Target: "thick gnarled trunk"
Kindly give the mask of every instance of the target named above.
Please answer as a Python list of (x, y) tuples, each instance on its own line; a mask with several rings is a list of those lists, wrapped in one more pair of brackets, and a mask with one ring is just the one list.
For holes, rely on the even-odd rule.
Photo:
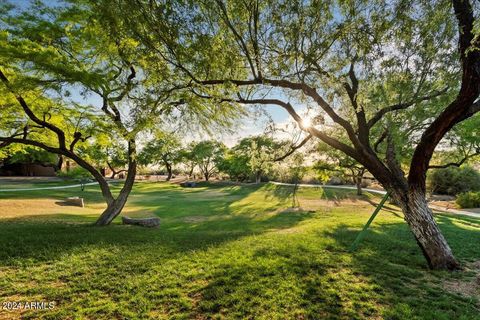
[(402, 192), (394, 191), (392, 195), (394, 199), (400, 206), (404, 214), (405, 220), (409, 226), (430, 268), (440, 270), (455, 270), (460, 268), (460, 265), (455, 258), (447, 242), (437, 224), (434, 218), (432, 211), (429, 207), (424, 192), (415, 188), (411, 188), (408, 192)]

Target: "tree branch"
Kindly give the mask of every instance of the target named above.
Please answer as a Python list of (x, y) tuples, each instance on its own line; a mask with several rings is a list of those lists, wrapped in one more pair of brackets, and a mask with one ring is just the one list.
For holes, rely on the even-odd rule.
[(5, 85), (9, 92), (13, 94), (25, 113), (32, 121), (45, 128), (47, 128), (53, 132), (58, 136), (59, 148), (66, 148), (65, 134), (63, 130), (56, 126), (48, 122), (37, 117), (21, 95), (16, 93), (14, 89), (12, 88), (8, 79), (0, 69), (0, 79)]
[(457, 162), (451, 162), (446, 164), (440, 165), (431, 165), (427, 168), (430, 169), (439, 169), (451, 167), (459, 167), (469, 159), (474, 157), (480, 155), (480, 150), (472, 154), (466, 155), (464, 158)]
[(292, 154), (297, 150), (305, 145), (312, 137), (312, 135), (310, 134), (305, 138), (297, 145), (291, 145), (289, 151), (283, 155), (272, 160), (274, 162), (282, 161), (283, 160)]
[(420, 102), (427, 101), (436, 97), (440, 96), (448, 91), (448, 87), (433, 93), (429, 95), (417, 98), (405, 103), (396, 104), (379, 110), (368, 122), (367, 125), (370, 129), (387, 113), (399, 110), (407, 109), (407, 108), (416, 104)]
[(465, 0), (452, 0), (455, 13), (458, 22), (459, 32), (459, 44), (460, 58), (462, 65), (462, 82), (460, 90), (454, 101), (448, 105), (446, 109), (436, 118), (424, 132), (419, 143), (414, 152), (410, 166), (408, 181), (411, 187), (417, 187), (425, 191), (425, 177), (431, 158), (436, 147), (447, 132), (456, 124), (473, 115), (480, 108), (476, 105), (480, 92), (480, 49), (480, 37), (475, 37), (473, 29), (475, 20), (473, 13), (473, 9), (469, 1)]

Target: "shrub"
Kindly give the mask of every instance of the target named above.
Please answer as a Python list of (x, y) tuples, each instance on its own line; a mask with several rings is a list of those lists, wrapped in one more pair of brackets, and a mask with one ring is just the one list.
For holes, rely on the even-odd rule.
[(465, 166), (460, 168), (456, 167), (452, 167), (434, 170), (429, 177), (429, 185), (432, 192), (440, 194), (455, 195), (465, 192), (474, 191), (480, 191), (480, 173), (472, 167)]
[(465, 192), (467, 193), (462, 193), (457, 196), (456, 203), (462, 208), (475, 208), (480, 207), (480, 192)]
[(61, 171), (57, 173), (57, 176), (65, 178), (80, 180), (92, 179), (93, 178), (91, 174), (85, 169), (81, 167), (75, 167), (73, 168), (72, 168), (68, 171)]

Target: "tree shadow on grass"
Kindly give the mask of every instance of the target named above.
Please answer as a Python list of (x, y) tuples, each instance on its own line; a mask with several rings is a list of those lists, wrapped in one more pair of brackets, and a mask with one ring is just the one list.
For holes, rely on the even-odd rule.
[[(198, 307), (197, 314), (206, 314), (210, 317), (220, 316), (228, 310), (227, 316), (235, 318), (254, 318), (267, 315), (272, 318), (345, 319), (383, 318), (390, 319), (478, 319), (477, 300), (450, 291), (443, 284), (446, 280), (467, 275), (459, 272), (430, 271), (406, 224), (402, 223), (389, 223), (375, 226), (368, 234), (357, 252), (351, 253), (347, 251), (360, 230), (341, 224), (332, 231), (318, 231), (316, 239), (331, 239), (331, 243), (319, 248), (312, 247), (307, 238), (301, 241), (293, 241), (271, 247), (267, 244), (256, 250), (249, 260), (231, 261), (209, 278), (208, 284), (199, 289), (196, 294)], [(457, 257), (463, 259), (479, 259), (480, 232), (459, 227), (451, 222), (450, 217), (440, 216), (438, 220)], [(470, 239), (472, 243), (465, 245), (465, 239)], [(469, 228), (472, 222), (467, 220)]]
[(293, 214), (276, 213), (259, 219), (254, 217), (239, 216), (223, 219), (193, 223), (179, 221), (168, 223), (161, 223), (159, 228), (153, 229), (131, 226), (119, 225), (118, 218), (113, 225), (105, 227), (96, 227), (92, 226), (98, 216), (92, 215), (88, 216), (71, 214), (39, 215), (14, 218), (0, 220), (0, 242), (4, 248), (0, 253), (0, 265), (11, 259), (21, 259), (53, 260), (66, 253), (78, 247), (87, 246), (124, 246), (133, 248), (139, 244), (147, 244), (153, 247), (164, 247), (173, 252), (183, 253), (187, 250), (201, 250), (207, 247), (216, 246), (228, 241), (233, 241), (241, 237), (276, 230), (293, 227), (300, 222), (311, 217), (313, 213), (303, 212), (297, 212)]
[[(367, 235), (360, 244), (358, 250), (350, 254), (352, 261), (350, 268), (363, 277), (368, 278), (370, 282), (382, 289), (382, 294), (391, 307), (385, 314), (387, 318), (411, 318), (416, 316), (420, 319), (476, 319), (478, 315), (478, 307), (474, 298), (461, 296), (460, 294), (451, 292), (443, 286), (444, 282), (454, 278), (469, 276), (468, 272), (460, 272), (432, 271), (427, 269), (427, 264), (408, 227), (405, 223), (390, 223), (375, 226), (369, 230)], [(463, 262), (480, 259), (480, 230), (461, 226), (453, 220), (460, 220), (462, 225), (465, 221), (469, 225), (473, 222), (461, 217), (453, 217), (438, 215), (437, 220), (456, 257)], [(335, 230), (321, 233), (322, 235), (333, 239), (339, 250), (347, 252), (359, 232), (345, 225), (340, 225)], [(478, 221), (472, 223), (478, 228)]]

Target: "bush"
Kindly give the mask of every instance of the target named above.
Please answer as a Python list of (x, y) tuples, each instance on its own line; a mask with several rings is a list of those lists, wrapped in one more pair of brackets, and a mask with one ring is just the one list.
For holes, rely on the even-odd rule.
[(432, 192), (434, 193), (450, 195), (458, 195), (456, 194), (472, 191), (480, 191), (480, 173), (472, 167), (465, 166), (460, 168), (456, 167), (452, 167), (434, 170), (429, 177), (429, 185)]
[(64, 178), (74, 179), (79, 180), (83, 180), (92, 179), (93, 177), (87, 170), (81, 167), (76, 167), (72, 168), (68, 171), (61, 171), (57, 173), (57, 176)]
[(467, 193), (462, 193), (457, 196), (456, 203), (462, 208), (476, 208), (480, 207), (480, 192), (465, 192)]

